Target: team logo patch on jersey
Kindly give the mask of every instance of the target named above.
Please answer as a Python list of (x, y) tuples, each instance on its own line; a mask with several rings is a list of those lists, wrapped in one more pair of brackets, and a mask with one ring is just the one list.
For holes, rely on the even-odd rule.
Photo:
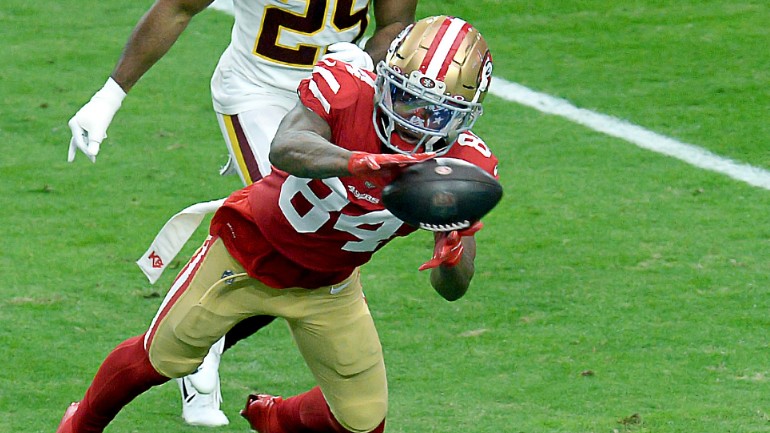
[(381, 201), (369, 194), (359, 192), (353, 185), (348, 185), (348, 189), (355, 198), (358, 199), (364, 200), (374, 204), (377, 204)]

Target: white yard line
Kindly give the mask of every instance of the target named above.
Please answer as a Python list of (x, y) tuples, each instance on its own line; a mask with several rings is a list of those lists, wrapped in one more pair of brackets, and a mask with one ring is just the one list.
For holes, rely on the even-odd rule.
[(719, 173), (754, 186), (770, 190), (770, 171), (722, 157), (702, 148), (667, 137), (617, 118), (577, 107), (565, 100), (532, 90), (519, 84), (507, 81), (498, 77), (494, 77), (490, 89), (490, 93), (503, 99), (533, 108), (544, 113), (560, 116), (599, 132), (633, 143), (639, 147), (676, 158), (694, 166)]

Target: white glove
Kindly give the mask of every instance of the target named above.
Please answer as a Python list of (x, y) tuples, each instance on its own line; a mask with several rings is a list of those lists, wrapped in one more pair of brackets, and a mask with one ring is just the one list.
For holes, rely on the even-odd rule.
[(324, 59), (329, 58), (345, 62), (362, 69), (370, 71), (374, 71), (374, 66), (372, 58), (362, 49), (353, 43), (345, 42), (338, 42), (327, 47), (327, 52), (322, 58)]
[(120, 107), (126, 95), (125, 91), (110, 77), (102, 88), (69, 120), (68, 125), (72, 133), (68, 155), (68, 162), (73, 162), (79, 148), (93, 163), (100, 149), (100, 144), (107, 136), (106, 132), (115, 114)]

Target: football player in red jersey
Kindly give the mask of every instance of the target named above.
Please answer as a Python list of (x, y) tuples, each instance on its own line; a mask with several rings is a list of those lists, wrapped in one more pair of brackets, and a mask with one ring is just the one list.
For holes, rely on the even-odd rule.
[[(269, 146), (281, 119), (297, 102), (296, 89), (301, 79), (306, 78), (320, 57), (327, 55), (369, 66), (383, 58), (390, 42), (402, 29), (413, 22), (417, 0), (320, 0), (298, 1), (274, 0), (233, 0), (232, 7), (235, 17), (230, 44), (220, 58), (211, 81), (212, 102), (230, 158), (223, 170), (224, 174), (237, 173), (246, 186), (270, 172)], [(137, 82), (172, 46), (194, 16), (211, 4), (213, 0), (157, 0), (137, 24), (107, 82), (69, 121), (71, 132), (68, 160), (72, 162), (80, 150), (94, 163), (108, 129), (126, 94)], [(219, 357), (223, 349), (272, 321), (269, 316), (261, 316), (244, 321), (229, 333), (226, 339), (214, 345), (210, 355), (195, 374), (177, 380), (183, 397), (183, 417), (189, 424), (212, 426), (228, 424), (227, 417), (219, 409), (220, 401), (218, 369)], [(367, 54), (350, 43), (359, 43), (369, 23), (370, 9), (373, 13), (376, 29), (366, 44)]]
[[(299, 88), (300, 103), (282, 121), (271, 148), (272, 173), (231, 195), (212, 219), (209, 237), (181, 271), (147, 331), (120, 344), (107, 356), (82, 400), (69, 406), (56, 433), (100, 433), (123, 406), (152, 386), (193, 372), (215, 342), (238, 322), (258, 314), (283, 318), (318, 385), (306, 392), (286, 399), (265, 394), (250, 395), (242, 414), (258, 433), (342, 432), (383, 432), (387, 407), (387, 384), (380, 342), (361, 289), (360, 267), (393, 238), (415, 231), (389, 213), (380, 203), (381, 189), (392, 177), (396, 167), (418, 163), (438, 155), (466, 160), (496, 176), (497, 159), (470, 128), (481, 113), (481, 103), (490, 83), (492, 62), (486, 43), (476, 29), (459, 18), (441, 16), (422, 19), (397, 36), (376, 74), (330, 58), (319, 63)], [(432, 258), (419, 269), (431, 269), (430, 284), (443, 297), (452, 301), (464, 296), (474, 273), (476, 225), (461, 232), (437, 232)]]

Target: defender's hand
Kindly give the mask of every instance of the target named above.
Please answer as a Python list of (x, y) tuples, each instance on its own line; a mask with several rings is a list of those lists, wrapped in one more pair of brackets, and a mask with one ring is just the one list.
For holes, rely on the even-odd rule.
[(458, 231), (440, 232), (436, 233), (435, 238), (434, 252), (432, 259), (420, 266), (419, 271), (435, 268), (440, 266), (453, 267), (459, 264), (462, 257), (463, 251), (462, 237), (467, 236), (472, 236), (477, 232), (483, 228), (483, 223), (477, 221), (468, 228)]
[(69, 120), (68, 125), (72, 133), (68, 154), (68, 162), (73, 162), (79, 148), (93, 163), (99, 151), (101, 142), (107, 137), (106, 132), (115, 114), (120, 107), (126, 95), (125, 91), (110, 77), (106, 84)]
[(338, 42), (327, 47), (327, 52), (321, 59), (333, 59), (345, 62), (362, 69), (370, 71), (374, 71), (374, 66), (372, 58), (362, 49), (353, 43), (345, 42)]
[(387, 174), (388, 170), (383, 170), (390, 168), (401, 167), (422, 162), (433, 158), (436, 156), (435, 152), (422, 153), (409, 155), (401, 154), (375, 154), (363, 152), (353, 152), (348, 162), (348, 169), (351, 174), (358, 177), (369, 177), (383, 175)]

